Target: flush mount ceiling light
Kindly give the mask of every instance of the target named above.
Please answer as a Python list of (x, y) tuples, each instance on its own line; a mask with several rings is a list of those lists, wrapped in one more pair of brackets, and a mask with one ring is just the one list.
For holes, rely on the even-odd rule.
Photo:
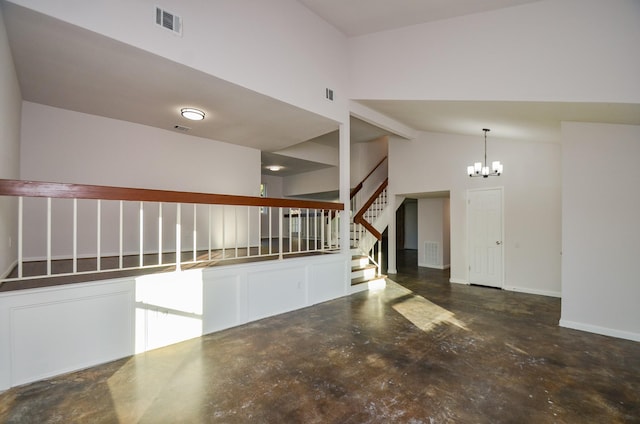
[(267, 166), (267, 168), (268, 170), (276, 172), (282, 170), (283, 168), (282, 166), (278, 165), (270, 165), (272, 166)]
[(471, 177), (481, 177), (486, 178), (489, 176), (499, 176), (503, 171), (503, 165), (498, 161), (492, 161), (491, 171), (487, 165), (487, 153), (486, 142), (487, 133), (491, 129), (483, 129), (484, 133), (484, 162), (477, 162), (467, 167), (467, 174)]
[(205, 112), (195, 108), (182, 108), (181, 111), (181, 115), (186, 118), (192, 120), (197, 120), (195, 121), (203, 120), (205, 116)]

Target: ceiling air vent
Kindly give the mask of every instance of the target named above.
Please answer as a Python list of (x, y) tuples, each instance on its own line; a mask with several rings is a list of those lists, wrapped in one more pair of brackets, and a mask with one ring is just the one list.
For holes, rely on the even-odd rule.
[(192, 129), (189, 127), (184, 126), (180, 125), (174, 125), (174, 129), (181, 132), (187, 132)]
[(182, 18), (174, 13), (167, 11), (159, 7), (155, 7), (155, 11), (156, 16), (155, 20), (157, 25), (171, 31), (175, 34), (181, 36), (182, 34)]

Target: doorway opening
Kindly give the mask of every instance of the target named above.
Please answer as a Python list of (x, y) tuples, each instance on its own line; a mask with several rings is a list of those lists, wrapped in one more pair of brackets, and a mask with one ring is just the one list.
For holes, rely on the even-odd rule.
[(415, 271), (425, 268), (445, 270), (450, 269), (450, 210), (449, 191), (406, 195), (404, 200), (396, 212), (396, 255), (398, 268), (404, 271)]

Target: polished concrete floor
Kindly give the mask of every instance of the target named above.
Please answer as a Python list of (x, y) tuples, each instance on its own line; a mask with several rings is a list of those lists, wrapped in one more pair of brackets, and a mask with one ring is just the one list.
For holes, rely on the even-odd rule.
[(357, 294), (78, 372), (16, 388), (0, 394), (0, 423), (449, 423), (605, 423), (640, 422), (640, 343), (601, 336), (558, 327), (560, 299), (448, 283), (448, 272), (415, 267), (415, 257), (409, 251), (383, 292)]

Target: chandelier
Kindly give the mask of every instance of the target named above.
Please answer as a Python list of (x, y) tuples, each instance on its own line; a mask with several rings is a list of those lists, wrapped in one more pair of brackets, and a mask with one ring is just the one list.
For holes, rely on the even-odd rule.
[(467, 166), (467, 174), (471, 177), (481, 177), (486, 178), (489, 176), (500, 176), (503, 170), (503, 165), (498, 161), (493, 161), (491, 165), (491, 170), (487, 164), (487, 150), (486, 146), (487, 140), (487, 133), (491, 130), (484, 128), (484, 162), (475, 162), (474, 165)]

